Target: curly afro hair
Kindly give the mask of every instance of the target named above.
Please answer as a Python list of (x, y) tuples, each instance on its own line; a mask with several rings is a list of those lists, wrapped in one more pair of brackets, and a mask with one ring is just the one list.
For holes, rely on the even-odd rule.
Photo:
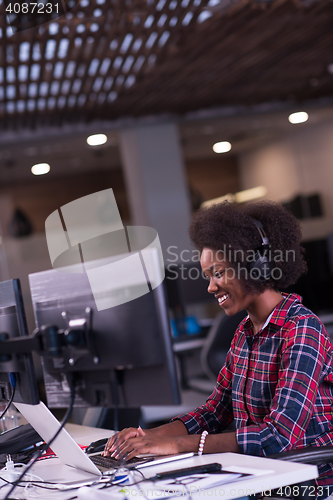
[(303, 256), (303, 249), (300, 244), (301, 236), (301, 230), (298, 220), (287, 210), (279, 204), (269, 201), (264, 201), (243, 205), (239, 205), (235, 203), (223, 202), (197, 211), (193, 216), (189, 230), (190, 237), (196, 247), (201, 251), (206, 247), (216, 251), (223, 251), (225, 260), (234, 268), (249, 270), (255, 252), (260, 250), (262, 246), (262, 239), (253, 219), (261, 222), (265, 233), (269, 240), (268, 258), (274, 271), (269, 279), (263, 282), (252, 278), (249, 272), (238, 273), (238, 278), (248, 293), (262, 293), (266, 288), (282, 289), (294, 284), (307, 269)]

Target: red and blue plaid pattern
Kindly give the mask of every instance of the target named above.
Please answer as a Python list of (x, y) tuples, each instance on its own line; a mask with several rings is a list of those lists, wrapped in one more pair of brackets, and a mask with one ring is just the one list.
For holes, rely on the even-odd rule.
[[(237, 440), (241, 451), (246, 454), (266, 456), (287, 450), (315, 446), (333, 445), (333, 348), (325, 327), (315, 315), (301, 304), (301, 298), (295, 294), (284, 295), (284, 299), (274, 310), (268, 323), (260, 332), (254, 334), (252, 323), (248, 316), (243, 320), (237, 329), (224, 365), (219, 374), (215, 388), (205, 405), (185, 415), (179, 417), (187, 427), (189, 433), (201, 433), (204, 429), (211, 433), (217, 433), (223, 431), (231, 421), (235, 420)], [(333, 464), (327, 464), (319, 468), (320, 475), (318, 485), (333, 485)]]

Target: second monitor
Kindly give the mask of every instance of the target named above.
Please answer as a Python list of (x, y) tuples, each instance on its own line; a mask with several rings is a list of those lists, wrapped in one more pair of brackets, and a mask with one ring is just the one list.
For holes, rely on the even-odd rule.
[[(25, 403), (34, 405), (39, 403), (39, 397), (32, 356), (31, 352), (10, 352), (5, 351), (0, 353), (0, 400), (4, 400), (9, 401), (12, 397), (14, 402)], [(4, 347), (5, 341), (10, 340), (27, 339), (29, 334), (28, 331), (20, 283), (17, 278), (0, 283), (0, 349)]]
[(54, 353), (43, 358), (43, 368), (48, 406), (53, 407), (66, 407), (70, 399), (70, 391), (67, 379), (68, 372), (74, 372), (76, 379), (76, 391), (75, 406), (103, 406), (138, 407), (142, 405), (179, 404), (178, 384), (173, 355), (169, 321), (164, 293), (163, 284), (134, 300), (103, 310), (97, 309), (88, 278), (86, 273), (71, 273), (51, 270), (33, 274), (29, 276), (32, 298), (37, 328), (48, 331), (48, 353)]

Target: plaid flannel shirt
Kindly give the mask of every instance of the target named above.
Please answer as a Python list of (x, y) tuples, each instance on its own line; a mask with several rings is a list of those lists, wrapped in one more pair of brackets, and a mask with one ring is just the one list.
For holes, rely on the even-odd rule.
[[(217, 433), (223, 431), (231, 421), (235, 420), (237, 441), (242, 453), (251, 455), (266, 456), (287, 450), (315, 446), (333, 445), (333, 369), (332, 345), (325, 328), (318, 318), (308, 309), (301, 304), (301, 298), (294, 294), (288, 295), (284, 294), (284, 299), (275, 309), (260, 332), (254, 334), (252, 323), (248, 316), (241, 322), (235, 334), (224, 365), (219, 374), (215, 388), (205, 405), (188, 414), (177, 417), (186, 425), (189, 433), (201, 433), (204, 429), (211, 433)], [(320, 476), (316, 484), (323, 486), (333, 485), (333, 464), (327, 464), (319, 467)]]

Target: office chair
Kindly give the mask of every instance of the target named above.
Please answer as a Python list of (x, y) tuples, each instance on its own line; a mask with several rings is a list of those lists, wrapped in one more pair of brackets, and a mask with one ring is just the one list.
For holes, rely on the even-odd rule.
[(247, 314), (245, 310), (231, 316), (227, 316), (222, 310), (216, 317), (207, 335), (205, 343), (201, 351), (200, 360), (201, 365), (206, 379), (198, 378), (191, 378), (186, 381), (189, 388), (207, 395), (211, 393), (215, 385), (218, 374), (223, 365), (233, 337), (239, 324)]

